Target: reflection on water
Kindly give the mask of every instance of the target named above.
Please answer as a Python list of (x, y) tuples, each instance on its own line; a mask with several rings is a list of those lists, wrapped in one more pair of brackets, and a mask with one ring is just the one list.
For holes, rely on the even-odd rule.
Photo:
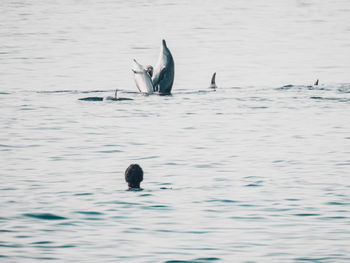
[[(232, 1), (208, 2), (169, 1), (165, 2), (76, 1), (58, 2), (5, 0), (0, 3), (0, 155), (2, 167), (0, 174), (0, 258), (5, 262), (39, 261), (88, 262), (247, 262), (276, 261), (349, 262), (350, 219), (349, 174), (349, 118), (350, 86), (348, 78), (349, 65), (348, 2), (342, 0), (330, 3), (313, 1), (261, 2)], [(161, 38), (166, 38), (176, 63), (176, 75), (172, 96), (145, 96), (137, 93), (131, 70), (132, 58), (139, 58), (142, 64), (153, 64), (157, 61)], [(124, 172), (129, 163), (139, 163), (145, 172), (142, 192), (126, 191)], [(78, 98), (113, 96), (115, 89), (120, 89), (121, 96), (133, 99), (129, 101), (82, 101)], [(215, 71), (218, 88), (215, 92), (208, 90), (211, 77)], [(317, 87), (312, 85), (318, 77), (321, 81)]]

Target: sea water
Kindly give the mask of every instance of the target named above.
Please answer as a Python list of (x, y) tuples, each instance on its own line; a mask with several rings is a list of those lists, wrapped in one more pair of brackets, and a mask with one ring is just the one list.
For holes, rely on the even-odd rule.
[[(319, 262), (350, 262), (350, 78), (350, 4), (347, 0), (331, 1), (302, 0), (272, 1), (87, 1), (1, 0), (0, 8), (0, 262)], [(146, 65), (157, 63), (162, 38), (166, 40), (175, 60), (175, 80), (171, 96), (146, 96), (138, 94), (131, 70), (133, 58)], [(123, 173), (130, 163), (139, 163), (144, 171), (143, 191), (127, 191)], [(119, 96), (134, 99), (129, 101), (80, 101), (78, 98), (114, 96), (114, 89), (120, 89)], [(217, 91), (209, 91), (210, 78), (216, 72)], [(317, 87), (313, 85), (317, 78), (321, 81)]]

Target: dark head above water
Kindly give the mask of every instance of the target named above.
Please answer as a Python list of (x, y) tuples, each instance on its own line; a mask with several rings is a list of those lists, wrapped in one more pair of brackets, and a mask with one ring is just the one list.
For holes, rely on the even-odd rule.
[(125, 180), (128, 184), (128, 186), (129, 190), (134, 189), (140, 189), (140, 184), (143, 180), (143, 171), (141, 167), (137, 164), (132, 164), (126, 169), (125, 174)]
[(209, 88), (216, 90), (217, 88), (216, 81), (215, 83), (216, 72), (215, 72), (212, 77), (210, 87)]
[(314, 84), (314, 86), (318, 86), (319, 82), (319, 80), (318, 78)]

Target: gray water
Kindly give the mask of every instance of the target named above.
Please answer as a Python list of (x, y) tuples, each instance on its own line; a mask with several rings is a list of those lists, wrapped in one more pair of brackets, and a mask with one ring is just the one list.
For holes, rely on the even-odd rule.
[[(87, 1), (1, 0), (0, 5), (0, 236), (0, 262), (350, 262), (350, 133), (350, 2), (346, 0), (332, 1), (305, 0), (301, 1)], [(172, 96), (145, 96), (138, 94), (131, 72), (132, 59), (136, 58), (143, 64), (155, 64), (163, 37), (174, 56), (176, 73)], [(140, 192), (125, 191), (124, 171), (130, 163), (140, 163), (146, 175)], [(91, 102), (77, 100), (84, 97), (114, 95), (114, 89), (120, 89), (120, 95), (134, 100)], [(212, 72), (217, 72), (218, 91), (209, 93), (208, 88)], [(319, 87), (311, 86), (319, 78)]]

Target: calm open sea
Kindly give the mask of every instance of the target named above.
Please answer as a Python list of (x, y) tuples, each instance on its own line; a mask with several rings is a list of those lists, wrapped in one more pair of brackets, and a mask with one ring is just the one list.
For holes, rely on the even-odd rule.
[[(158, 1), (70, 0), (0, 0), (0, 262), (9, 262), (321, 262), (350, 262), (350, 4), (348, 0), (323, 1), (311, 0), (262, 1), (258, 0), (189, 1), (181, 0)], [(131, 70), (133, 57), (143, 64), (156, 64), (162, 38), (166, 39), (175, 61), (175, 80), (172, 96), (144, 96), (137, 93)], [(144, 170), (143, 192), (125, 191), (124, 171), (130, 163), (139, 163)], [(134, 100), (90, 102), (77, 99), (92, 96), (113, 96), (115, 89), (120, 89), (120, 95)], [(217, 92), (208, 91), (211, 75), (217, 71)], [(311, 85), (320, 78), (320, 86)]]

